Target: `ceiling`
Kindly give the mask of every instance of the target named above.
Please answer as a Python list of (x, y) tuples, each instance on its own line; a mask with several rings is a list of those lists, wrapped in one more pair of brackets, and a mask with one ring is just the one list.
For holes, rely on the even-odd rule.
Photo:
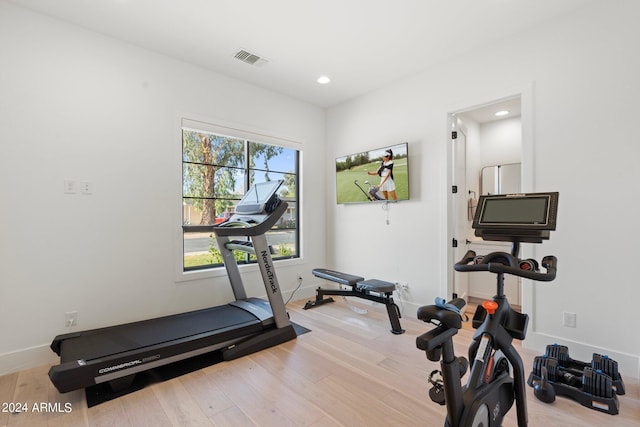
[[(322, 107), (332, 106), (425, 70), (434, 65), (484, 45), (496, 43), (563, 17), (595, 0), (296, 0), (1, 0), (22, 6), (108, 36)], [(268, 60), (263, 66), (250, 65), (233, 57), (240, 48)], [(332, 82), (321, 86), (315, 80), (322, 75), (330, 76)]]
[[(512, 98), (496, 101), (490, 104), (474, 108), (473, 109), (457, 113), (458, 117), (464, 120), (468, 119), (480, 124), (521, 116), (521, 100), (519, 96)], [(507, 112), (503, 115), (495, 115), (499, 112)]]

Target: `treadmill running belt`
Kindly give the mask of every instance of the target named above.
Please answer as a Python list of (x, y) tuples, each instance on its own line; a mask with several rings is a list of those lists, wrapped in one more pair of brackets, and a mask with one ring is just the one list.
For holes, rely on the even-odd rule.
[(217, 307), (110, 327), (85, 331), (77, 337), (66, 339), (61, 344), (61, 363), (78, 360), (90, 360), (136, 349), (197, 335), (228, 328), (242, 328), (243, 324), (249, 328), (258, 326), (257, 331), (262, 329), (260, 321), (250, 313), (232, 306), (226, 305)]

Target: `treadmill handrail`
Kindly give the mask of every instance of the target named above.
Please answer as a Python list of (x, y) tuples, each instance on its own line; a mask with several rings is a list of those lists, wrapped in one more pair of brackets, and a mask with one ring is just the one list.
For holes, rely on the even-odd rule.
[(254, 236), (264, 234), (271, 229), (286, 211), (288, 207), (288, 203), (282, 199), (276, 208), (276, 209), (265, 217), (263, 221), (254, 225), (250, 225), (247, 221), (247, 227), (227, 227), (223, 226), (225, 223), (217, 225), (183, 225), (182, 227), (184, 232), (212, 232), (219, 236)]

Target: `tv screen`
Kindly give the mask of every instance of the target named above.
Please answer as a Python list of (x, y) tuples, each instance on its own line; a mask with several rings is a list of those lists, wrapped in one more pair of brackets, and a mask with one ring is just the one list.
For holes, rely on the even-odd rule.
[(402, 143), (340, 157), (336, 159), (336, 195), (338, 204), (378, 202), (409, 200), (409, 176), (408, 153), (408, 143)]

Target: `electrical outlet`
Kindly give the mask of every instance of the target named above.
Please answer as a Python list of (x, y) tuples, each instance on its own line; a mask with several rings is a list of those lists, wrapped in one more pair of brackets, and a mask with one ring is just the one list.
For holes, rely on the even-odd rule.
[(575, 328), (576, 326), (576, 313), (568, 312), (563, 312), (563, 326)]
[(78, 312), (76, 311), (72, 311), (70, 312), (66, 312), (65, 315), (65, 325), (66, 327), (70, 327), (77, 326), (78, 320)]
[(400, 292), (404, 291), (408, 291), (409, 287), (409, 284), (406, 282), (394, 282), (394, 283), (396, 290), (400, 291)]
[(80, 188), (81, 194), (86, 195), (91, 195), (93, 192), (93, 185), (91, 182), (87, 181), (84, 181), (80, 182)]

